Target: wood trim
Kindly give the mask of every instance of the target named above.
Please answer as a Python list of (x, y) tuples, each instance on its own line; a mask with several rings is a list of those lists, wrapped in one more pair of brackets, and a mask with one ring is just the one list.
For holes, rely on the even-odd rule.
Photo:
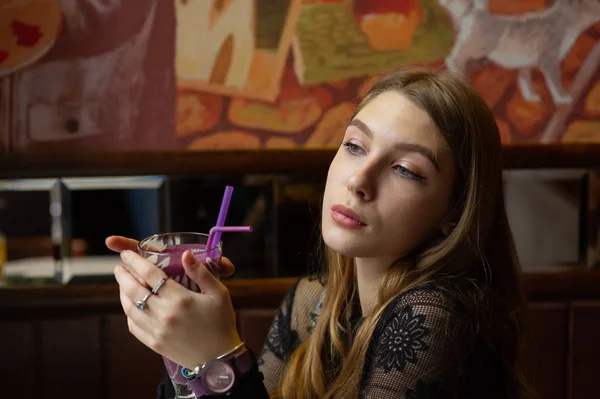
[(236, 151), (194, 151), (102, 152), (92, 153), (76, 152), (60, 154), (56, 153), (6, 153), (0, 159), (0, 178), (29, 178), (107, 176), (142, 175), (224, 175), (260, 173), (294, 173), (325, 172), (334, 155), (333, 150), (312, 150)]
[[(16, 314), (31, 310), (75, 312), (96, 309), (100, 311), (120, 306), (119, 299), (118, 286), (112, 282), (104, 284), (79, 284), (60, 286), (28, 286), (0, 287), (0, 320), (5, 313)], [(276, 308), (285, 294), (295, 282), (297, 278), (277, 278), (275, 279), (245, 279), (225, 281), (235, 307), (252, 308)]]
[(559, 301), (582, 300), (595, 300), (600, 299), (600, 270), (596, 269), (584, 269), (581, 265), (579, 268), (560, 272), (547, 272), (525, 273), (522, 279), (522, 286), (527, 300), (532, 301)]
[[(43, 311), (77, 311), (120, 307), (117, 284), (112, 283), (104, 284), (84, 284), (60, 286), (46, 286), (30, 287), (26, 286), (0, 287), (0, 318), (7, 313), (14, 314), (32, 309)], [(550, 272), (526, 273), (521, 281), (527, 301), (575, 301), (600, 300), (600, 270), (581, 269), (565, 272)], [(276, 308), (285, 294), (296, 281), (296, 278), (265, 278), (263, 279), (233, 279), (223, 281), (231, 296), (235, 308)]]
[[(292, 150), (235, 150), (213, 151), (187, 151), (183, 150), (165, 151), (82, 152), (55, 153), (13, 152), (3, 154), (0, 158), (0, 179), (21, 178), (107, 176), (140, 175), (199, 175), (213, 174), (217, 175), (258, 173), (277, 174), (289, 173), (294, 174), (325, 173), (335, 153), (336, 149), (294, 149)], [(525, 145), (507, 145), (503, 148), (504, 164), (506, 169), (534, 168), (600, 168), (600, 145), (523, 144)]]

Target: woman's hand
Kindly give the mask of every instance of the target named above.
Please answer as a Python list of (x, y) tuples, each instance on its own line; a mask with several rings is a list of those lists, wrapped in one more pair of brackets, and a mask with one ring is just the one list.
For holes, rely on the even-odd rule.
[(203, 292), (197, 293), (188, 290), (173, 280), (167, 279), (156, 295), (149, 295), (145, 311), (137, 308), (135, 302), (142, 300), (159, 281), (166, 276), (163, 271), (131, 250), (122, 250), (121, 257), (125, 266), (116, 266), (114, 272), (120, 287), (120, 301), (127, 317), (129, 331), (149, 348), (182, 366), (192, 368), (201, 365), (233, 348), (241, 342), (236, 329), (235, 316), (227, 288), (203, 265), (198, 262), (188, 250), (182, 257), (183, 267), (188, 277), (197, 284)]

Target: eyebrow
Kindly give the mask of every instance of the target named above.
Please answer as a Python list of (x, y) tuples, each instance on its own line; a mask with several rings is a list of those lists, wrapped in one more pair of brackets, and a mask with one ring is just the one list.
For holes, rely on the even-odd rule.
[[(439, 163), (435, 155), (431, 149), (422, 145), (409, 143), (399, 143), (394, 146), (402, 150), (419, 153), (426, 157), (433, 165), (438, 172), (439, 170)], [(360, 130), (366, 135), (372, 139), (373, 137), (373, 133), (365, 123), (358, 119), (353, 119), (349, 124), (349, 126), (355, 126)]]

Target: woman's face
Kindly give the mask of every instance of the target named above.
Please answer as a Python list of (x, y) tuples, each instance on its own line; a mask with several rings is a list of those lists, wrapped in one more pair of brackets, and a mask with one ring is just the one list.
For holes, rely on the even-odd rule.
[(450, 210), (455, 174), (453, 155), (447, 143), (427, 113), (398, 92), (389, 91), (376, 96), (356, 115), (347, 128), (342, 144), (330, 166), (324, 196), (322, 214), (322, 232), (326, 245), (340, 254), (357, 258), (382, 258), (392, 263), (430, 234), (441, 228)]

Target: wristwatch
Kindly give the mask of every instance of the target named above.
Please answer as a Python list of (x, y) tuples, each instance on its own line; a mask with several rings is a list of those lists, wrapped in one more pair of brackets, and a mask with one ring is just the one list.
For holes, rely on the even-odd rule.
[(242, 343), (232, 350), (225, 354), (213, 359), (201, 367), (197, 367), (192, 370), (185, 368), (182, 369), (182, 374), (188, 381), (188, 385), (193, 391), (195, 396), (200, 397), (210, 395), (225, 395), (231, 392), (240, 378), (252, 369), (253, 359), (251, 352)]

